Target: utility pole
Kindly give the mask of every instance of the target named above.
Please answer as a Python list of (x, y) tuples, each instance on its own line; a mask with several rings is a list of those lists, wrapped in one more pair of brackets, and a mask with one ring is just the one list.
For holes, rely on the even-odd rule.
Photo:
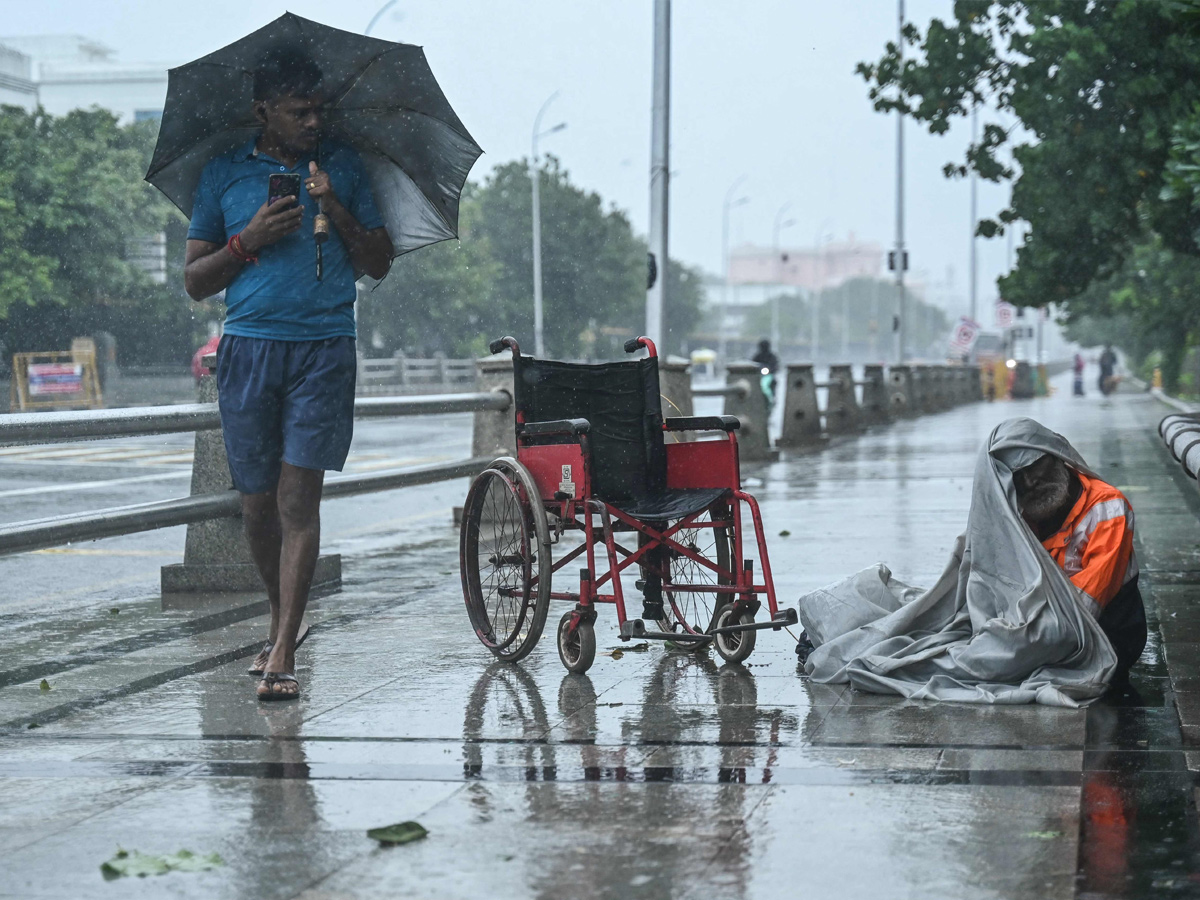
[(654, 258), (657, 276), (647, 290), (645, 334), (658, 344), (665, 338), (664, 314), (668, 259), (670, 68), (670, 40), (671, 6), (670, 0), (654, 0), (653, 96), (652, 101), (652, 138), (650, 176), (651, 195), (650, 206), (649, 249)]
[(550, 103), (559, 95), (556, 90), (544, 103), (537, 114), (532, 131), (530, 173), (532, 189), (532, 219), (534, 302), (534, 321), (535, 355), (540, 358), (545, 356), (545, 349), (543, 337), (543, 304), (540, 213), (540, 160), (538, 150), (538, 138), (561, 131), (567, 127), (565, 123), (560, 123), (544, 132), (540, 131), (542, 117)]
[[(977, 242), (976, 231), (978, 218), (977, 211), (977, 172), (972, 168), (970, 186), (970, 284), (969, 288), (970, 306), (970, 319), (978, 322), (977, 294), (978, 290), (977, 267)], [(978, 144), (978, 109), (977, 105), (972, 108), (971, 120), (972, 124), (972, 144)]]
[[(904, 134), (903, 129), (904, 119), (902, 110), (897, 110), (897, 163), (896, 186), (896, 238), (894, 264), (898, 297), (898, 315), (893, 327), (897, 337), (896, 354), (897, 362), (902, 365), (905, 360), (906, 322), (906, 301), (904, 285), (904, 273), (907, 266), (907, 257), (904, 240)], [(904, 0), (898, 0), (898, 49), (901, 65), (903, 64), (904, 40), (903, 32), (905, 23)]]
[(718, 330), (718, 358), (722, 366), (726, 363), (727, 339), (725, 324), (729, 302), (730, 283), (729, 222), (731, 208), (745, 204), (749, 200), (745, 196), (734, 199), (734, 194), (747, 177), (742, 175), (727, 190), (723, 203), (722, 212), (722, 257), (724, 269), (724, 279), (720, 312), (720, 320), (717, 324)]
[(795, 224), (795, 219), (782, 220), (783, 215), (792, 205), (790, 201), (783, 204), (778, 210), (774, 220), (772, 245), (773, 249), (773, 274), (775, 278), (775, 288), (776, 292), (772, 299), (771, 306), (771, 317), (770, 340), (773, 348), (778, 355), (780, 348), (780, 325), (779, 292), (782, 286), (781, 265), (780, 233), (782, 229)]

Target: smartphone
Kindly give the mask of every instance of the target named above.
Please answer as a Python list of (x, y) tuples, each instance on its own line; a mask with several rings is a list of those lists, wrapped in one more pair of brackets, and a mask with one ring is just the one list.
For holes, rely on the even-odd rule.
[(276, 173), (269, 176), (268, 205), (283, 197), (291, 196), (299, 199), (301, 183), (301, 175), (297, 173)]

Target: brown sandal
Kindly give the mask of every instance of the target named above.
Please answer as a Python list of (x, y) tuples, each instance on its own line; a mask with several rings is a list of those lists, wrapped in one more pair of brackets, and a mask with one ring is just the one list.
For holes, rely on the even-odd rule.
[[(299, 699), (300, 695), (299, 683), (295, 676), (289, 673), (282, 673), (264, 672), (256, 693), (258, 700), (263, 701), (283, 701)], [(294, 691), (275, 690), (275, 684), (295, 683), (298, 688)]]
[[(266, 659), (270, 654), (274, 646), (273, 642), (267, 641), (262, 648), (249, 669), (246, 671), (249, 675), (261, 677), (265, 672)], [(305, 622), (302, 626), (297, 638), (295, 647), (298, 649), (306, 639), (311, 629), (309, 625)], [(257, 665), (259, 658), (263, 658), (264, 661), (261, 667)]]

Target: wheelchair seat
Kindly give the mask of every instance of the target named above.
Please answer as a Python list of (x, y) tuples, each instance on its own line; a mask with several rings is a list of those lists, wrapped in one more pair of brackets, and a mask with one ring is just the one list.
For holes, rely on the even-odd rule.
[(633, 518), (644, 521), (680, 519), (706, 509), (719, 500), (732, 497), (732, 490), (728, 488), (679, 488), (668, 489), (633, 500), (611, 502), (613, 506)]

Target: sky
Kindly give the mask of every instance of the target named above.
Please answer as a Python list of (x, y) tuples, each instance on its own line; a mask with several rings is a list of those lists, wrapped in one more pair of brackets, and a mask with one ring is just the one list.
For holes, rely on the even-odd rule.
[[(855, 63), (878, 58), (898, 27), (894, 0), (674, 0), (672, 15), (672, 63), (670, 255), (714, 273), (722, 271), (721, 226), (723, 200), (732, 183), (745, 176), (738, 194), (748, 200), (731, 212), (731, 242), (770, 245), (776, 214), (787, 203), (783, 246), (810, 246), (827, 235), (894, 244), (896, 118), (874, 112)], [(648, 229), (653, 0), (400, 0), (373, 27), (376, 37), (422, 45), (445, 93), (484, 152), (471, 176), (482, 180), (494, 165), (529, 155), (533, 119), (549, 96), (558, 91), (543, 120), (543, 130), (564, 121), (568, 127), (542, 140), (541, 149), (558, 156), (574, 182), (626, 211), (640, 234)], [(0, 0), (0, 35), (77, 33), (113, 47), (121, 61), (180, 64), (217, 49), (288, 11), (348, 30), (363, 31), (385, 0), (259, 0), (251, 5), (242, 0)], [(963, 305), (948, 312), (965, 314), (970, 246), (969, 187), (940, 174), (945, 162), (961, 160), (971, 130), (964, 120), (944, 136), (931, 136), (917, 124), (906, 124), (906, 237), (914, 277), (943, 282), (950, 271)], [(1004, 238), (978, 242), (980, 318), (987, 324), (997, 276), (1007, 271), (1007, 244)], [(951, 0), (907, 0), (907, 18), (923, 27), (933, 17), (951, 18)], [(1006, 204), (1008, 186), (979, 183), (979, 216), (992, 215)]]

